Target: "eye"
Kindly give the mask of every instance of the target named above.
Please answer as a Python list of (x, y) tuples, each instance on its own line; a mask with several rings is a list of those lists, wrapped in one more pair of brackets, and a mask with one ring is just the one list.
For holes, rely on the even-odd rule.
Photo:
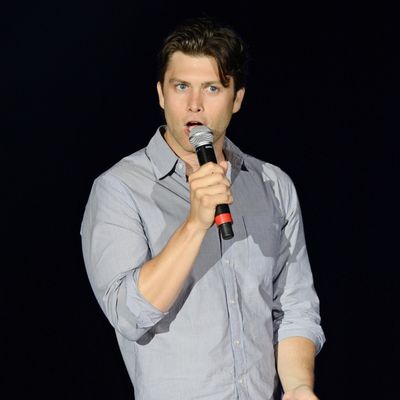
[(185, 91), (187, 89), (188, 85), (184, 83), (177, 83), (175, 86), (178, 91)]
[(220, 89), (217, 86), (211, 85), (207, 87), (207, 91), (210, 93), (218, 93)]

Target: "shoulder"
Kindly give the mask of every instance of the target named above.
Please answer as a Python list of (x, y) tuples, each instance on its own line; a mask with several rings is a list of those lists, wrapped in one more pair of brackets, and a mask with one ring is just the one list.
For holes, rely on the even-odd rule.
[(141, 149), (123, 158), (95, 178), (92, 183), (86, 207), (88, 210), (113, 209), (124, 209), (128, 210), (136, 209), (137, 197), (141, 192), (149, 191), (152, 189), (154, 180), (151, 170), (151, 165), (145, 153), (145, 149)]
[(123, 158), (113, 165), (111, 167), (95, 178), (93, 185), (105, 185), (115, 187), (120, 187), (125, 186), (128, 188), (132, 188), (136, 186), (144, 180), (154, 180), (151, 163), (146, 154), (145, 147)]
[(142, 175), (147, 175), (151, 170), (151, 164), (146, 154), (145, 147), (123, 158), (103, 173), (98, 178), (102, 179), (104, 178), (113, 177), (122, 181), (133, 179)]
[(286, 214), (292, 203), (297, 201), (297, 195), (294, 183), (291, 177), (280, 167), (271, 163), (261, 160), (253, 156), (244, 153), (244, 163), (249, 172), (258, 176), (266, 186), (270, 187), (273, 192), (275, 197), (278, 201), (281, 210)]
[(253, 156), (244, 153), (244, 162), (246, 167), (249, 171), (259, 175), (262, 178), (263, 182), (269, 183), (272, 187), (277, 189), (279, 188), (288, 190), (290, 187), (295, 186), (291, 178), (281, 167), (259, 159)]

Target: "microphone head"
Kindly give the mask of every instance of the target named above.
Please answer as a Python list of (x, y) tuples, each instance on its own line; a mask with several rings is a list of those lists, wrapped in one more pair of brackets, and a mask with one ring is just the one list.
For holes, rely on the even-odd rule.
[(189, 140), (193, 147), (196, 149), (201, 146), (206, 145), (212, 144), (213, 142), (213, 134), (211, 130), (211, 129), (204, 125), (199, 125), (201, 126), (196, 126), (191, 129), (189, 135)]

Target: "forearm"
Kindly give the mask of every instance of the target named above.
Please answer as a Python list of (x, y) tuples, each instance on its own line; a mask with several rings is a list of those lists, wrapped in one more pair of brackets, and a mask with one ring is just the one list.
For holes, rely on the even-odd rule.
[(138, 288), (145, 299), (162, 312), (168, 311), (178, 296), (191, 270), (200, 248), (207, 230), (197, 228), (193, 223), (186, 222), (177, 229), (161, 252), (142, 266), (139, 276), (138, 283)]
[(227, 167), (226, 161), (218, 165), (210, 162), (202, 166), (196, 171), (191, 173), (189, 180), (191, 206), (189, 214), (185, 222), (175, 231), (162, 251), (155, 257), (143, 265), (139, 275), (138, 288), (144, 298), (160, 311), (165, 312), (172, 306), (179, 294), (191, 270), (207, 231), (213, 223), (217, 204), (231, 204), (233, 200), (229, 189), (230, 183), (225, 176)]
[(277, 369), (284, 391), (287, 392), (292, 390), (300, 386), (307, 386), (312, 389), (314, 385), (315, 344), (310, 340), (303, 337), (290, 337), (279, 342), (276, 346)]

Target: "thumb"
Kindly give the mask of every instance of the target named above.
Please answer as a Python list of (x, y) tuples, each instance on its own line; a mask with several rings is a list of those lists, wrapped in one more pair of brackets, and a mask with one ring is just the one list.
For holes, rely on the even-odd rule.
[(226, 161), (222, 161), (218, 164), (224, 169), (225, 174), (226, 174), (228, 167), (228, 162)]

